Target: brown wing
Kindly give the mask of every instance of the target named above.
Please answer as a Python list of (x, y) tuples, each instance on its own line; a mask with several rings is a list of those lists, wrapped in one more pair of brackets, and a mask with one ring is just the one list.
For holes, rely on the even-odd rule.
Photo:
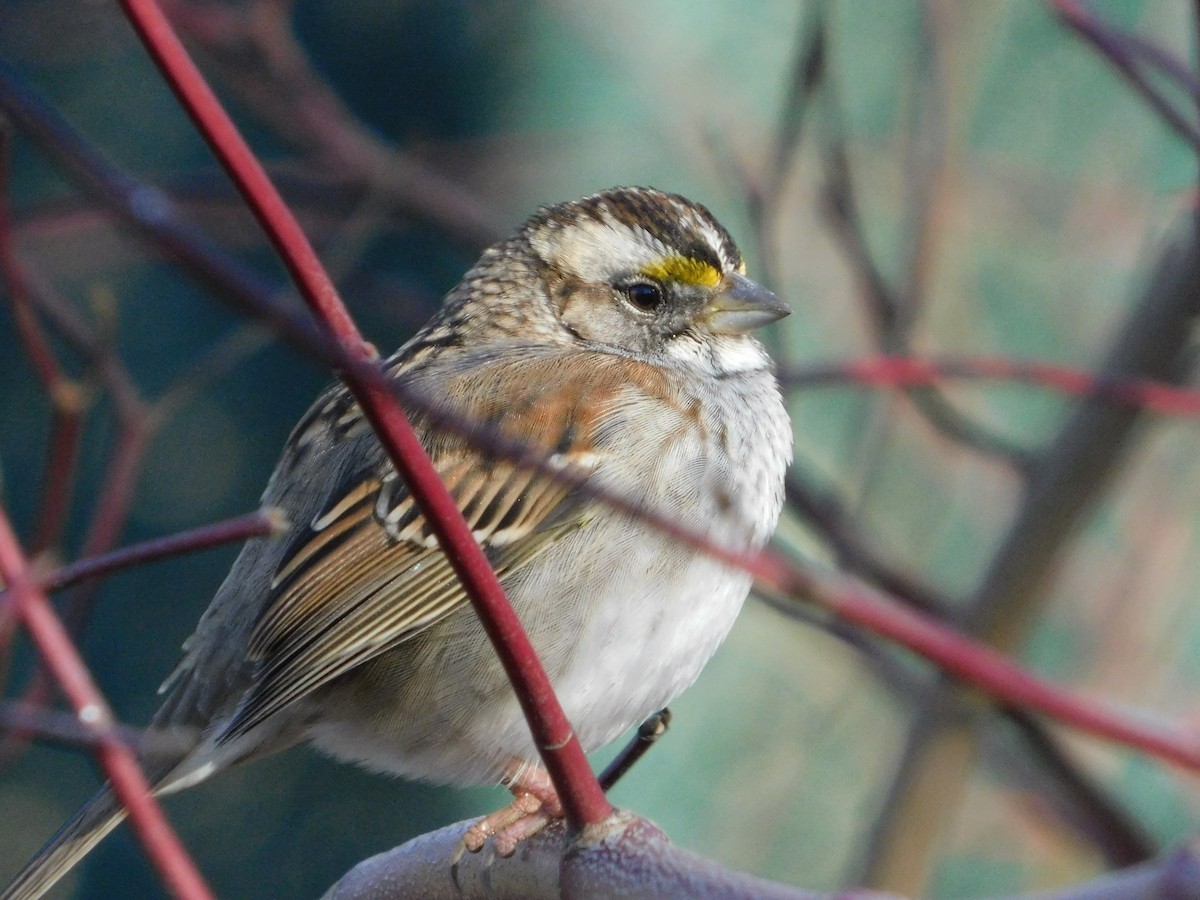
[[(447, 615), (466, 600), (460, 582), (408, 495), (380, 517), (380, 499), (386, 499), (390, 480), (359, 484), (324, 517), (282, 565), (274, 583), (272, 599), (250, 638), (249, 657), (261, 665), (257, 685), (224, 735), (224, 741), (240, 735), (290, 703), (387, 650)], [(439, 468), (501, 577), (523, 566), (560, 535), (584, 522), (581, 509), (575, 516), (558, 514), (569, 491), (561, 485), (503, 464), (480, 473), (477, 462), (469, 458), (448, 461)]]
[[(248, 655), (259, 667), (253, 688), (222, 735), (223, 742), (244, 733), (280, 709), (395, 646), (449, 614), (467, 600), (463, 588), (402, 483), (388, 465), (385, 475), (356, 479), (341, 489), (279, 563), (268, 601), (250, 639)], [(497, 425), (503, 433), (551, 453), (560, 465), (587, 470), (600, 459), (594, 439), (603, 414), (631, 388), (627, 369), (600, 355), (593, 366), (563, 371), (544, 359), (507, 362), (459, 377), (442, 390), (476, 419)], [(575, 491), (553, 479), (485, 457), (459, 440), (439, 437), (430, 442), (436, 466), (501, 578), (525, 565), (567, 531), (586, 525), (591, 505)]]

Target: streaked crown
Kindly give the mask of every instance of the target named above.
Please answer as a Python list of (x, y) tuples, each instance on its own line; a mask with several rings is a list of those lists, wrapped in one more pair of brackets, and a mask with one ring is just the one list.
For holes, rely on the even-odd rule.
[(545, 263), (589, 281), (605, 282), (618, 275), (641, 274), (651, 278), (713, 288), (726, 273), (743, 271), (742, 256), (730, 235), (704, 206), (676, 195), (650, 188), (614, 188), (574, 201), (540, 209), (527, 223), (524, 230), (532, 248)]

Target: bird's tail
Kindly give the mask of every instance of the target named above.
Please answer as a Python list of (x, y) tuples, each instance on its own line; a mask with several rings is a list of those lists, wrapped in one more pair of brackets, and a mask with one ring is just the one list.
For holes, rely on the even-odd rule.
[[(110, 784), (106, 782), (100, 789), (42, 848), (12, 879), (0, 892), (0, 900), (35, 900), (45, 894), (126, 817), (126, 811), (116, 796)], [(212, 766), (188, 766), (189, 752), (160, 753), (157, 759), (142, 759), (143, 771), (157, 796), (169, 794), (203, 780), (214, 771)]]
[(35, 900), (45, 893), (72, 868), (105, 836), (122, 821), (127, 813), (117, 800), (110, 786), (106, 784), (82, 809), (57, 832), (54, 836), (18, 873), (0, 894), (0, 900)]

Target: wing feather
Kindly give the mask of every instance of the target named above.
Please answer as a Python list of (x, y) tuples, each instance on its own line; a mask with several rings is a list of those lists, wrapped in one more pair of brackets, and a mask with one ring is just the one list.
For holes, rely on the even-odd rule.
[[(285, 706), (391, 648), (457, 609), (467, 599), (454, 571), (432, 537), (422, 516), (413, 511), (396, 539), (374, 514), (375, 498), (363, 493), (356, 504), (341, 504), (339, 518), (320, 517), (314, 524), (321, 524), (280, 568), (274, 595), (250, 638), (250, 656), (261, 663), (256, 688), (247, 698), (222, 738), (227, 741), (249, 730)], [(504, 463), (482, 477), (449, 477), (457, 500), (501, 577), (525, 564), (568, 529), (582, 524), (583, 518), (556, 515), (569, 491), (549, 478), (535, 478)]]
[[(394, 647), (458, 609), (467, 598), (422, 514), (391, 467), (381, 462), (371, 470), (350, 472), (306, 528), (297, 534), (277, 565), (268, 596), (249, 639), (247, 654), (256, 669), (253, 685), (219, 739), (230, 741), (296, 701)], [(644, 382), (631, 388), (629, 360), (618, 362), (598, 354), (596, 365), (574, 368), (574, 378), (554, 360), (534, 359), (524, 366), (519, 356), (470, 370), (456, 381), (438, 383), (441, 393), (478, 420), (499, 423), (503, 432), (554, 455), (555, 464), (588, 472), (604, 459), (596, 444), (604, 411), (620, 403), (630, 389), (661, 388), (651, 367), (640, 368)], [(554, 479), (482, 454), (460, 440), (425, 429), (433, 436), (428, 446), (440, 474), (501, 578), (527, 565), (564, 533), (586, 524), (592, 514), (590, 501)]]

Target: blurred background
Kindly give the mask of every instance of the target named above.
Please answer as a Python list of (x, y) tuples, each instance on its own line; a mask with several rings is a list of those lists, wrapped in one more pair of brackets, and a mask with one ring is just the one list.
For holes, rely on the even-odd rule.
[[(388, 352), (407, 338), (487, 243), (508, 233), (537, 207), (619, 184), (650, 184), (706, 203), (740, 242), (751, 269), (795, 309), (766, 339), (792, 387), (797, 458), (779, 545), (807, 565), (845, 568), (980, 635), (1044, 676), (1164, 719), (1194, 722), (1200, 651), (1199, 435), (1195, 423), (1069, 399), (1029, 385), (951, 381), (907, 394), (813, 371), (879, 352), (1049, 360), (1111, 375), (1186, 378), (1197, 300), (1194, 150), (1043, 3), (938, 0), (552, 3), (213, 0), (167, 4), (200, 63), (303, 219), (367, 337)], [(83, 0), (8, 0), (0, 6), (0, 50), (11, 153), (5, 194), (43, 329), (82, 399), (77, 482), (61, 532), (46, 523), (46, 475), (55, 418), (9, 310), (0, 311), (0, 463), (4, 504), (45, 562), (104, 544), (148, 539), (252, 510), (290, 427), (330, 376), (248, 324), (213, 286), (117, 221), (112, 205), (68, 176), (62, 152), (109, 165), (173, 198), (172, 217), (211, 241), (210, 259), (237, 259), (267, 292), (288, 290), (280, 267), (112, 3)], [(946, 690), (924, 663), (801, 610), (751, 600), (727, 644), (677, 705), (671, 732), (615, 790), (613, 799), (659, 824), (676, 843), (728, 865), (811, 889), (873, 883), (935, 898), (978, 897), (1064, 885), (1156, 853), (1193, 834), (1200, 796), (1192, 775)], [(235, 771), (167, 802), (168, 812), (220, 897), (316, 897), (354, 862), (435, 827), (498, 807), (503, 791), (438, 788), (380, 778), (300, 749)], [(88, 662), (124, 722), (144, 724), (157, 706), (156, 690), (237, 551), (230, 547), (137, 568), (73, 598)], [(7, 742), (0, 753), (0, 877), (13, 872), (97, 786), (93, 764), (75, 748)], [(71, 876), (60, 896), (154, 898), (163, 892), (124, 827)], [(1191, 66), (1198, 25), (1191, 5), (1161, 0), (1096, 0), (1092, 11)], [(9, 661), (8, 698), (28, 696), (34, 655), (19, 640)], [(160, 222), (164, 197), (142, 189), (133, 204)], [(84, 143), (36, 131), (60, 116)], [(1155, 82), (1195, 122), (1186, 91)], [(110, 486), (127, 463), (131, 487)]]

